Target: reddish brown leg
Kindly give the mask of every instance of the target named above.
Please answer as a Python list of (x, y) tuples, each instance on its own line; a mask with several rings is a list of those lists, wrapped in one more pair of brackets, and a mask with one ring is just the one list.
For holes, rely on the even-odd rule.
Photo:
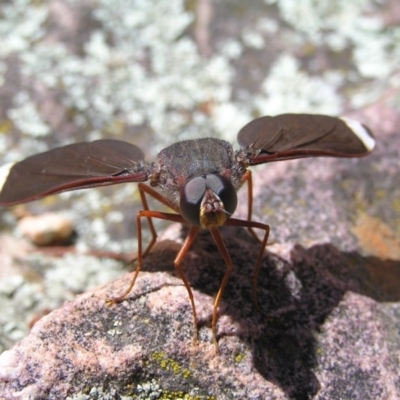
[(178, 254), (174, 261), (174, 264), (182, 279), (186, 288), (191, 303), (193, 315), (194, 333), (194, 342), (198, 342), (198, 328), (196, 308), (192, 291), (185, 275), (181, 267), (181, 264), (183, 260), (190, 248), (198, 234), (200, 230), (200, 226), (191, 226), (188, 234)]
[[(148, 218), (146, 219), (156, 218), (185, 224), (186, 222), (181, 215), (166, 213), (148, 210), (144, 210), (139, 212), (137, 216), (138, 238), (138, 253), (137, 266), (133, 277), (129, 286), (123, 294), (116, 298), (112, 299), (112, 302), (120, 302), (128, 295), (133, 288), (138, 275), (142, 267), (144, 253), (142, 247), (142, 229), (141, 218)], [(175, 266), (185, 286), (188, 293), (192, 308), (194, 325), (194, 340), (197, 341), (198, 335), (197, 317), (194, 299), (192, 291), (186, 277), (181, 267), (182, 262), (198, 234), (200, 227), (196, 226), (191, 226), (188, 234), (181, 248), (174, 261)]]
[(270, 229), (268, 225), (258, 222), (252, 221), (248, 221), (231, 218), (224, 224), (226, 225), (260, 229), (264, 231), (264, 237), (261, 243), (261, 246), (258, 258), (257, 260), (253, 277), (253, 288), (252, 292), (253, 296), (253, 300), (256, 306), (258, 307), (257, 287), (258, 283), (258, 278), (261, 266), (263, 256), (267, 243)]
[(227, 268), (214, 302), (212, 322), (211, 326), (212, 330), (213, 340), (217, 353), (218, 351), (218, 346), (216, 334), (216, 329), (217, 315), (218, 309), (221, 299), (223, 293), (230, 276), (233, 268), (233, 264), (230, 256), (227, 250), (223, 240), (220, 232), (217, 227), (211, 227), (210, 230), (212, 236), (226, 264)]
[[(127, 290), (121, 295), (109, 301), (113, 303), (120, 302), (131, 292), (142, 266), (142, 259), (148, 254), (155, 243), (157, 238), (157, 234), (152, 221), (152, 218), (162, 219), (174, 222), (186, 223), (186, 221), (178, 215), (167, 213), (165, 213), (149, 210), (146, 194), (151, 196), (163, 204), (178, 212), (180, 211), (175, 205), (157, 191), (143, 183), (139, 183), (138, 186), (141, 199), (144, 210), (140, 211), (137, 215), (136, 219), (137, 223), (138, 247), (138, 253), (136, 257), (131, 259), (130, 263), (137, 261), (137, 264), (133, 278)], [(142, 229), (141, 218), (146, 216), (152, 236), (151, 240), (144, 252), (142, 249)]]
[[(123, 294), (115, 298), (109, 300), (109, 302), (116, 303), (123, 301), (133, 288), (138, 275), (142, 267), (143, 259), (144, 254), (142, 248), (142, 229), (141, 218), (146, 218), (149, 220), (152, 218), (156, 218), (174, 222), (182, 223), (186, 223), (182, 216), (177, 214), (165, 213), (156, 211), (148, 210), (143, 210), (138, 213), (136, 218), (138, 234), (138, 247), (137, 266), (130, 284)], [(150, 249), (148, 247), (145, 252), (146, 252)]]
[[(177, 207), (171, 202), (154, 189), (143, 183), (139, 183), (138, 186), (139, 192), (144, 210), (149, 211), (148, 203), (145, 194), (147, 194), (178, 213), (179, 213), (179, 208)], [(147, 217), (148, 224), (151, 232), (152, 238), (142, 255), (143, 257), (148, 254), (155, 243), (157, 238), (157, 234), (152, 221), (151, 217)], [(136, 260), (133, 258), (132, 262)]]
[[(252, 174), (250, 170), (247, 170), (241, 179), (242, 184), (246, 182), (247, 182), (248, 192), (248, 203), (247, 221), (251, 221), (252, 220), (253, 198), (253, 191)], [(261, 241), (255, 232), (252, 227), (247, 227), (250, 233), (257, 241), (261, 243)]]

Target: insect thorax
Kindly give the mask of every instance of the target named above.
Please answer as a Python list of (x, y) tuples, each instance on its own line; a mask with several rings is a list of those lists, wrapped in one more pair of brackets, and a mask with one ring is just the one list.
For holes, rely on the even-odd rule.
[(161, 192), (176, 204), (178, 204), (181, 190), (187, 181), (196, 176), (204, 176), (210, 174), (218, 174), (226, 176), (229, 179), (236, 179), (234, 150), (230, 144), (224, 140), (213, 138), (205, 138), (179, 142), (165, 148), (158, 154), (159, 170), (159, 174), (155, 183)]

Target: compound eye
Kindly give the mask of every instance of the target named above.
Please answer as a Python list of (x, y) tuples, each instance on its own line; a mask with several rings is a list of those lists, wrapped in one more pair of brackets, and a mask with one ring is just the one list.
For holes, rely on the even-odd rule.
[(200, 209), (202, 200), (205, 194), (206, 188), (206, 178), (200, 176), (192, 179), (186, 183), (181, 193), (180, 202), (180, 210), (181, 214), (185, 220), (189, 223), (193, 225), (200, 225)]
[(237, 205), (237, 195), (235, 189), (230, 181), (226, 178), (220, 175), (211, 174), (206, 176), (207, 188), (211, 189), (221, 200), (223, 204), (224, 208), (229, 214), (233, 214), (236, 209)]

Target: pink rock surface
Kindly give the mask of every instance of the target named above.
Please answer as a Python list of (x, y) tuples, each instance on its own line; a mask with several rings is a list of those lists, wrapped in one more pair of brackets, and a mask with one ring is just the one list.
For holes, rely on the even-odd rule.
[[(79, 296), (37, 322), (27, 337), (0, 356), (0, 398), (5, 399), (61, 399), (88, 388), (100, 387), (107, 391), (113, 390), (122, 395), (137, 395), (144, 383), (155, 382), (163, 393), (184, 393), (221, 399), (343, 398), (348, 393), (359, 393), (358, 399), (397, 398), (400, 394), (398, 385), (397, 360), (393, 350), (398, 348), (399, 335), (394, 333), (400, 307), (388, 305), (366, 296), (362, 285), (354, 284), (351, 291), (348, 282), (356, 282), (357, 274), (349, 267), (356, 256), (342, 253), (329, 246), (316, 246), (308, 250), (276, 246), (269, 247), (280, 255), (267, 255), (260, 276), (259, 297), (260, 311), (251, 302), (251, 274), (257, 246), (245, 231), (224, 230), (224, 235), (236, 267), (223, 298), (218, 324), (219, 356), (212, 345), (210, 324), (214, 295), (218, 287), (224, 266), (207, 234), (202, 235), (185, 264), (186, 273), (194, 291), (200, 325), (200, 342), (193, 345), (192, 315), (186, 291), (180, 280), (169, 272), (142, 272), (133, 291), (122, 304), (108, 306), (105, 300), (121, 293), (130, 279), (126, 275), (105, 286)], [(162, 253), (156, 249), (148, 258), (143, 268), (147, 271), (157, 268), (168, 270), (175, 253), (169, 250), (167, 241)], [(371, 264), (371, 259), (358, 256), (358, 265)]]

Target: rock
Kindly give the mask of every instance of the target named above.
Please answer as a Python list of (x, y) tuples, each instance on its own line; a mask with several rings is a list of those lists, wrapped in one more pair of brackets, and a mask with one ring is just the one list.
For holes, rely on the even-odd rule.
[(53, 213), (46, 213), (36, 216), (27, 216), (21, 219), (18, 224), (18, 228), (22, 234), (34, 244), (38, 246), (45, 246), (62, 243), (69, 239), (72, 235), (74, 231), (73, 225), (70, 219), (61, 214)]
[[(217, 326), (219, 350), (217, 355), (211, 340), (210, 324), (213, 300), (225, 269), (224, 264), (206, 232), (199, 237), (183, 267), (194, 292), (199, 320), (200, 338), (198, 345), (193, 343), (192, 315), (187, 293), (180, 279), (170, 270), (176, 249), (161, 242), (162, 252), (157, 246), (147, 259), (133, 291), (121, 304), (107, 306), (106, 299), (120, 295), (132, 276), (124, 276), (109, 284), (82, 295), (39, 320), (26, 338), (0, 356), (0, 396), (4, 399), (58, 399), (99, 390), (133, 398), (141, 393), (160, 393), (177, 398), (188, 394), (196, 398), (242, 399), (320, 399), (349, 397), (360, 399), (395, 398), (400, 395), (398, 376), (398, 355), (400, 348), (400, 307), (398, 303), (385, 303), (381, 293), (392, 285), (392, 277), (398, 270), (398, 263), (384, 266), (379, 259), (341, 252), (330, 245), (319, 245), (311, 248), (271, 246), (278, 254), (266, 254), (260, 274), (258, 292), (259, 310), (252, 303), (252, 270), (258, 247), (247, 232), (229, 228), (222, 231), (235, 267), (223, 297)], [(383, 268), (387, 271), (386, 278), (380, 275), (379, 280), (364, 271)], [(367, 292), (373, 286), (375, 295)]]

